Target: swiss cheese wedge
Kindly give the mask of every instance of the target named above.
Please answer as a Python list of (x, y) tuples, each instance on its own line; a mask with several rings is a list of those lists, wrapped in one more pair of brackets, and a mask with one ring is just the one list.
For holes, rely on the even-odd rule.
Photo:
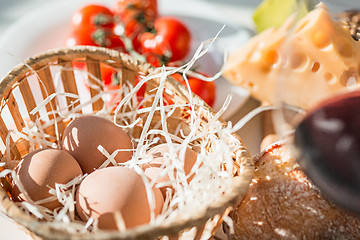
[(310, 12), (304, 17), (292, 28), (294, 16), (289, 18), (279, 29), (271, 28), (255, 36), (239, 49), (231, 53), (223, 74), (229, 81), (246, 89), (257, 99), (268, 104), (274, 104), (279, 100), (291, 105), (307, 109), (320, 101), (341, 91), (350, 88), (357, 88), (360, 80), (360, 42), (354, 40), (349, 32), (340, 22), (333, 19), (329, 11), (324, 4), (320, 3), (315, 9)]

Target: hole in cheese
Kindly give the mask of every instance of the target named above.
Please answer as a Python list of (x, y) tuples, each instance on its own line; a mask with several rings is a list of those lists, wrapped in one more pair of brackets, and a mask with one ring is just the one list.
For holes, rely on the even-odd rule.
[(263, 73), (267, 73), (270, 72), (272, 67), (279, 61), (279, 56), (277, 51), (275, 50), (270, 50), (266, 52), (262, 55), (264, 56), (262, 61), (261, 62), (261, 70)]
[(324, 74), (324, 78), (326, 82), (330, 84), (334, 84), (336, 82), (336, 78), (335, 78), (334, 74), (330, 73), (331, 72), (327, 72)]
[(249, 88), (252, 90), (254, 90), (256, 86), (253, 82), (249, 82), (247, 83)]
[(338, 51), (341, 56), (346, 57), (352, 57), (353, 53), (353, 49), (350, 43), (344, 38), (341, 38), (337, 40), (337, 44), (336, 46)]
[(261, 72), (265, 74), (269, 73), (271, 69), (271, 65), (264, 64), (260, 66), (260, 68)]
[(323, 31), (319, 30), (317, 30), (312, 33), (312, 40), (315, 46), (319, 48), (324, 48), (328, 46), (331, 43), (329, 37), (328, 39), (328, 34)]
[(342, 73), (340, 77), (340, 84), (346, 87), (351, 87), (358, 83), (359, 81), (359, 76), (357, 72), (354, 68), (350, 68)]
[(268, 51), (265, 57), (265, 61), (266, 60), (268, 64), (272, 65), (278, 62), (279, 58), (278, 54), (276, 50), (271, 50), (269, 51)]
[(301, 68), (307, 65), (308, 61), (308, 57), (305, 54), (301, 53), (294, 53), (290, 58), (290, 66), (292, 69), (296, 69)]
[(320, 63), (318, 62), (314, 62), (311, 68), (312, 73), (313, 72), (317, 72), (320, 68)]

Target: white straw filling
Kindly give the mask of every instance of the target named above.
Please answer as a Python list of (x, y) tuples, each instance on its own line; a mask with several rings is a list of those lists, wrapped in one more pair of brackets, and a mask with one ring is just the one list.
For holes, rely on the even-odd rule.
[[(164, 170), (158, 177), (169, 175), (169, 182), (155, 185), (160, 187), (170, 183), (173, 189), (168, 189), (162, 212), (157, 217), (152, 210), (150, 225), (165, 225), (177, 222), (181, 219), (190, 219), (202, 214), (228, 192), (232, 190), (232, 177), (234, 165), (234, 154), (241, 143), (231, 133), (240, 128), (238, 123), (233, 129), (230, 124), (225, 128), (218, 120), (229, 105), (231, 97), (227, 98), (223, 106), (215, 116), (211, 116), (203, 104), (192, 97), (186, 75), (188, 73), (199, 78), (198, 74), (190, 73), (191, 68), (197, 60), (205, 54), (218, 36), (202, 43), (189, 62), (177, 68), (164, 66), (141, 78), (137, 85), (125, 84), (119, 89), (115, 91), (101, 91), (97, 84), (92, 84), (88, 80), (89, 87), (98, 90), (98, 94), (83, 103), (78, 95), (67, 93), (54, 93), (50, 95), (40, 104), (29, 113), (35, 115), (48, 104), (60, 96), (74, 99), (70, 107), (60, 109), (53, 109), (49, 114), (55, 117), (44, 122), (39, 119), (26, 125), (22, 132), (14, 132), (30, 143), (30, 150), (49, 147), (59, 148), (59, 132), (55, 138), (46, 133), (45, 129), (52, 126), (58, 131), (57, 124), (64, 120), (71, 120), (82, 115), (80, 111), (84, 106), (91, 105), (100, 99), (106, 99), (108, 95), (116, 93), (119, 101), (110, 106), (104, 106), (96, 115), (112, 120), (115, 125), (124, 129), (134, 139), (135, 147), (132, 159), (124, 163), (116, 163), (115, 156), (121, 151), (128, 151), (129, 149), (118, 150), (110, 152), (99, 144), (98, 149), (107, 159), (99, 169), (112, 165), (117, 165), (131, 168), (141, 175), (146, 186), (150, 209), (155, 210), (155, 198), (152, 190), (155, 183), (145, 177), (141, 164), (148, 164), (152, 159), (145, 153), (152, 147), (162, 142), (167, 143), (169, 147), (169, 152), (164, 154), (164, 163), (160, 168)], [(0, 173), (1, 178), (11, 173), (14, 182), (30, 201), (19, 204), (29, 213), (40, 219), (46, 219), (50, 221), (65, 223), (73, 227), (71, 231), (93, 231), (97, 229), (97, 222), (90, 218), (80, 229), (75, 216), (75, 192), (77, 187), (86, 176), (80, 176), (66, 184), (56, 184), (55, 188), (50, 188), (49, 193), (53, 196), (36, 202), (31, 201), (22, 185), (13, 171), (6, 170)], [(187, 85), (189, 103), (177, 102), (176, 96), (171, 104), (165, 104), (164, 95), (172, 92), (166, 88), (167, 78), (175, 72), (182, 72)], [(195, 148), (199, 156), (190, 173), (186, 174), (184, 169), (185, 153), (188, 147)], [(144, 84), (155, 79), (159, 79), (159, 85), (139, 103), (135, 95)], [(45, 210), (39, 205), (56, 199), (61, 203), (62, 207), (51, 212)], [(120, 213), (115, 214), (119, 229), (125, 230), (124, 222)], [(6, 141), (6, 157), (10, 160), (10, 136)], [(141, 125), (142, 131), (135, 138), (132, 128)], [(222, 68), (214, 77), (200, 77), (204, 80), (212, 81), (221, 75)], [(94, 79), (98, 84), (102, 84), (101, 80), (82, 72), (86, 79)], [(173, 131), (169, 131), (170, 123), (174, 118), (178, 123)], [(153, 105), (140, 107), (150, 99)], [(186, 116), (177, 116), (178, 111), (186, 112)], [(183, 128), (182, 122), (186, 122), (187, 128)], [(188, 183), (189, 176), (193, 176), (192, 181)], [(154, 124), (155, 116), (159, 120)], [(229, 218), (224, 218), (226, 222), (230, 222)], [(207, 122), (201, 121), (205, 118)]]

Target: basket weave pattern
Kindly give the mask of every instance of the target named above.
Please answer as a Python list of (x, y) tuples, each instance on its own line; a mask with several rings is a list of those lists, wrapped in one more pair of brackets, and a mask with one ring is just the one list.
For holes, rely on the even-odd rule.
[[(76, 80), (74, 69), (74, 62), (79, 61), (84, 63), (89, 74), (89, 81), (94, 87), (89, 88), (91, 98), (96, 97), (102, 86), (96, 79), (101, 79), (101, 72), (100, 63), (104, 62), (110, 66), (121, 70), (120, 85), (129, 84), (135, 85), (136, 76), (140, 73), (146, 75), (155, 71), (150, 65), (140, 63), (127, 55), (109, 49), (93, 47), (77, 47), (69, 49), (57, 49), (39, 55), (29, 59), (23, 64), (16, 67), (8, 74), (0, 84), (1, 107), (0, 130), (0, 136), (5, 147), (7, 142), (10, 148), (0, 151), (2, 160), (9, 168), (9, 162), (14, 159), (19, 160), (30, 151), (29, 141), (15, 136), (12, 130), (21, 132), (29, 121), (35, 122), (45, 118), (40, 114), (48, 116), (40, 122), (47, 126), (43, 131), (50, 136), (49, 141), (57, 141), (55, 137), (57, 131), (61, 134), (68, 123), (59, 113), (49, 114), (60, 106), (70, 111), (78, 106), (80, 102), (74, 102), (70, 97), (64, 98), (62, 104), (60, 97), (54, 97), (45, 107), (47, 112), (30, 114), (39, 102), (39, 98), (44, 99), (54, 93), (62, 91), (79, 95), (79, 84)], [(230, 207), (243, 198), (251, 180), (253, 172), (253, 166), (248, 153), (238, 137), (234, 135), (237, 140), (238, 149), (233, 153), (235, 166), (234, 175), (234, 181), (231, 192), (203, 212), (195, 213), (192, 217), (179, 220), (168, 225), (163, 225), (159, 227), (147, 226), (142, 226), (122, 232), (110, 232), (104, 231), (92, 232), (72, 232), (65, 223), (63, 224), (37, 221), (34, 217), (24, 213), (11, 201), (10, 187), (11, 178), (7, 177), (1, 179), (0, 197), (0, 211), (10, 217), (25, 228), (36, 239), (154, 239), (168, 236), (172, 239), (178, 239), (186, 232), (192, 229), (195, 233), (195, 239), (209, 238), (221, 224), (223, 216), (228, 213)], [(169, 77), (166, 83), (166, 88), (170, 90), (169, 98), (179, 103), (185, 104), (189, 102), (185, 87)], [(184, 132), (189, 131), (187, 124), (186, 115), (189, 110), (187, 106), (173, 114), (172, 118), (167, 121), (169, 132), (177, 134), (176, 130), (180, 125)], [(100, 98), (91, 103), (91, 108), (86, 110), (80, 108), (79, 113), (95, 113), (103, 109), (104, 101)], [(206, 110), (201, 117), (203, 124), (207, 124), (216, 113), (205, 104)], [(156, 79), (147, 83), (145, 94), (149, 94), (159, 84)], [(138, 136), (141, 131), (141, 124), (137, 124), (132, 131), (132, 136)], [(154, 127), (158, 122), (161, 115), (155, 115), (152, 123)], [(45, 124), (57, 118), (56, 124), (50, 125)], [(34, 93), (34, 87), (37, 83), (40, 92)], [(143, 106), (150, 106), (151, 102), (145, 102)], [(60, 79), (62, 88), (57, 88)], [(127, 106), (123, 111), (132, 111)], [(226, 127), (225, 123), (220, 119), (220, 123)], [(146, 119), (147, 115), (143, 114), (141, 118)], [(5, 122), (4, 115), (8, 118)]]

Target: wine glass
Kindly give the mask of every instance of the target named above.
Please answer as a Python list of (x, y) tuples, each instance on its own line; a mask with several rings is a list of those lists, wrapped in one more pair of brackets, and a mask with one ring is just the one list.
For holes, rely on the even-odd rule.
[[(273, 116), (276, 132), (288, 141), (294, 155), (303, 171), (329, 200), (346, 209), (355, 213), (360, 213), (360, 57), (360, 4), (355, 0), (338, 1), (334, 0), (324, 0), (316, 5), (315, 9), (299, 20), (289, 24), (289, 28), (281, 49), (282, 56), (285, 56), (281, 63), (277, 78), (277, 87), (275, 99), (278, 110), (274, 112)], [(305, 1), (297, 1), (299, 10)]]

